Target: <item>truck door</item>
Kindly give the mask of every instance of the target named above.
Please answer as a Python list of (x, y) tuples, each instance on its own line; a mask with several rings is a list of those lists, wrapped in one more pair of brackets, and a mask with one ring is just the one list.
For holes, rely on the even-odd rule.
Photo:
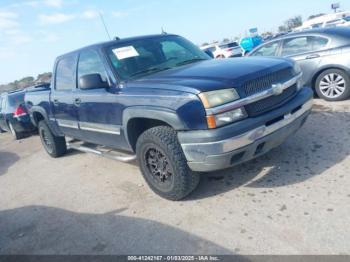
[(81, 133), (84, 138), (83, 140), (101, 145), (122, 148), (126, 146), (125, 141), (121, 136), (121, 128), (122, 116), (121, 118), (122, 106), (119, 100), (119, 95), (113, 87), (109, 88), (102, 88), (97, 86), (88, 90), (80, 89), (79, 82), (80, 77), (93, 74), (99, 74), (103, 82), (108, 83), (108, 74), (101, 56), (96, 50), (88, 49), (81, 52), (79, 56), (78, 69), (78, 89), (75, 98), (80, 102), (77, 106), (79, 121), (79, 126)]
[(76, 90), (76, 73), (77, 55), (70, 55), (59, 59), (56, 63), (54, 79), (54, 87), (52, 90), (50, 99), (52, 104), (53, 112), (56, 121), (61, 130), (65, 135), (73, 137), (77, 137), (79, 135), (78, 120), (77, 110), (75, 105), (74, 94)]

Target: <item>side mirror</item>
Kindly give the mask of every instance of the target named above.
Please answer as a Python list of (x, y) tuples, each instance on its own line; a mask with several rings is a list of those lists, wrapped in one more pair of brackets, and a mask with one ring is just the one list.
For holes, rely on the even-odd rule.
[(105, 88), (109, 87), (108, 83), (105, 81), (103, 81), (101, 75), (96, 73), (97, 74), (92, 74), (84, 75), (79, 78), (79, 85), (80, 89), (86, 90), (91, 89)]
[(204, 52), (212, 58), (214, 58), (214, 54), (209, 50), (205, 50)]

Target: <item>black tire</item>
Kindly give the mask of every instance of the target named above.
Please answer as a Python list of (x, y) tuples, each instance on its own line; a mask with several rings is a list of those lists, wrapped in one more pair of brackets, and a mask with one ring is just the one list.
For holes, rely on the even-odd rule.
[(39, 122), (38, 126), (38, 130), (41, 141), (44, 147), (47, 152), (51, 157), (56, 158), (61, 156), (65, 154), (67, 150), (65, 138), (66, 137), (56, 136), (53, 134), (44, 120), (43, 120)]
[[(136, 151), (141, 171), (147, 183), (154, 192), (164, 198), (175, 201), (180, 200), (187, 196), (196, 188), (199, 183), (200, 178), (199, 174), (191, 171), (187, 165), (187, 161), (182, 150), (181, 146), (178, 141), (176, 131), (169, 127), (165, 126), (158, 126), (147, 130), (137, 139)], [(162, 169), (164, 173), (157, 176), (154, 170), (157, 169)], [(151, 159), (156, 155), (160, 160)], [(153, 164), (155, 160), (158, 164)], [(164, 171), (166, 168), (167, 172)]]
[(8, 122), (8, 124), (10, 132), (12, 135), (14, 139), (14, 140), (18, 140), (24, 137), (24, 134), (20, 132), (16, 131), (11, 122)]
[[(344, 71), (337, 69), (328, 69), (321, 73), (317, 78), (315, 84), (315, 90), (318, 96), (319, 97), (327, 101), (341, 101), (349, 98), (350, 94), (350, 79), (348, 75)], [(328, 81), (330, 83), (334, 82), (335, 86), (332, 91), (330, 85), (327, 86)], [(342, 80), (337, 82), (336, 79)], [(330, 92), (329, 94), (327, 93), (328, 89)], [(333, 80), (332, 78), (333, 75)]]

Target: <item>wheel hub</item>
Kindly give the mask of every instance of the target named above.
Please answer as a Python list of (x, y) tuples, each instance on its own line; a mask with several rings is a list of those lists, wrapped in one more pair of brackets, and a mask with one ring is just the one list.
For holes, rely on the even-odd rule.
[(343, 94), (346, 88), (344, 78), (340, 75), (336, 73), (332, 73), (325, 75), (320, 82), (319, 86), (321, 93), (325, 96), (329, 98), (334, 98), (338, 97)]
[(169, 178), (172, 174), (170, 170), (170, 167), (166, 156), (159, 150), (155, 148), (151, 148), (147, 150), (146, 154), (146, 158), (147, 166), (154, 179), (159, 183), (165, 183)]

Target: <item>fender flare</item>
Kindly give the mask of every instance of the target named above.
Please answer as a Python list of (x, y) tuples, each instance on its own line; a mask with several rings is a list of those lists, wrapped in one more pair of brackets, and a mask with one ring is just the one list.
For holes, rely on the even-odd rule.
[(129, 121), (135, 118), (143, 118), (162, 121), (166, 123), (170, 126), (176, 130), (184, 130), (189, 128), (186, 125), (179, 117), (175, 111), (164, 108), (158, 107), (136, 106), (131, 107), (127, 108), (123, 111), (122, 123), (122, 127), (124, 132), (125, 139), (130, 147), (129, 135), (127, 130)]
[(34, 115), (34, 113), (39, 113), (43, 116), (45, 121), (48, 123), (49, 121), (48, 115), (47, 114), (44, 108), (43, 108), (39, 106), (32, 106), (29, 110), (30, 117), (31, 121), (34, 125), (35, 126), (37, 127), (37, 123), (38, 124), (35, 120)]
[(45, 121), (52, 133), (56, 136), (63, 136), (63, 134), (59, 129), (55, 121), (50, 120), (50, 119), (45, 109), (39, 106), (33, 106), (29, 109), (29, 113), (31, 121), (36, 128), (37, 126), (37, 124), (34, 118), (34, 113), (39, 113), (43, 116)]

